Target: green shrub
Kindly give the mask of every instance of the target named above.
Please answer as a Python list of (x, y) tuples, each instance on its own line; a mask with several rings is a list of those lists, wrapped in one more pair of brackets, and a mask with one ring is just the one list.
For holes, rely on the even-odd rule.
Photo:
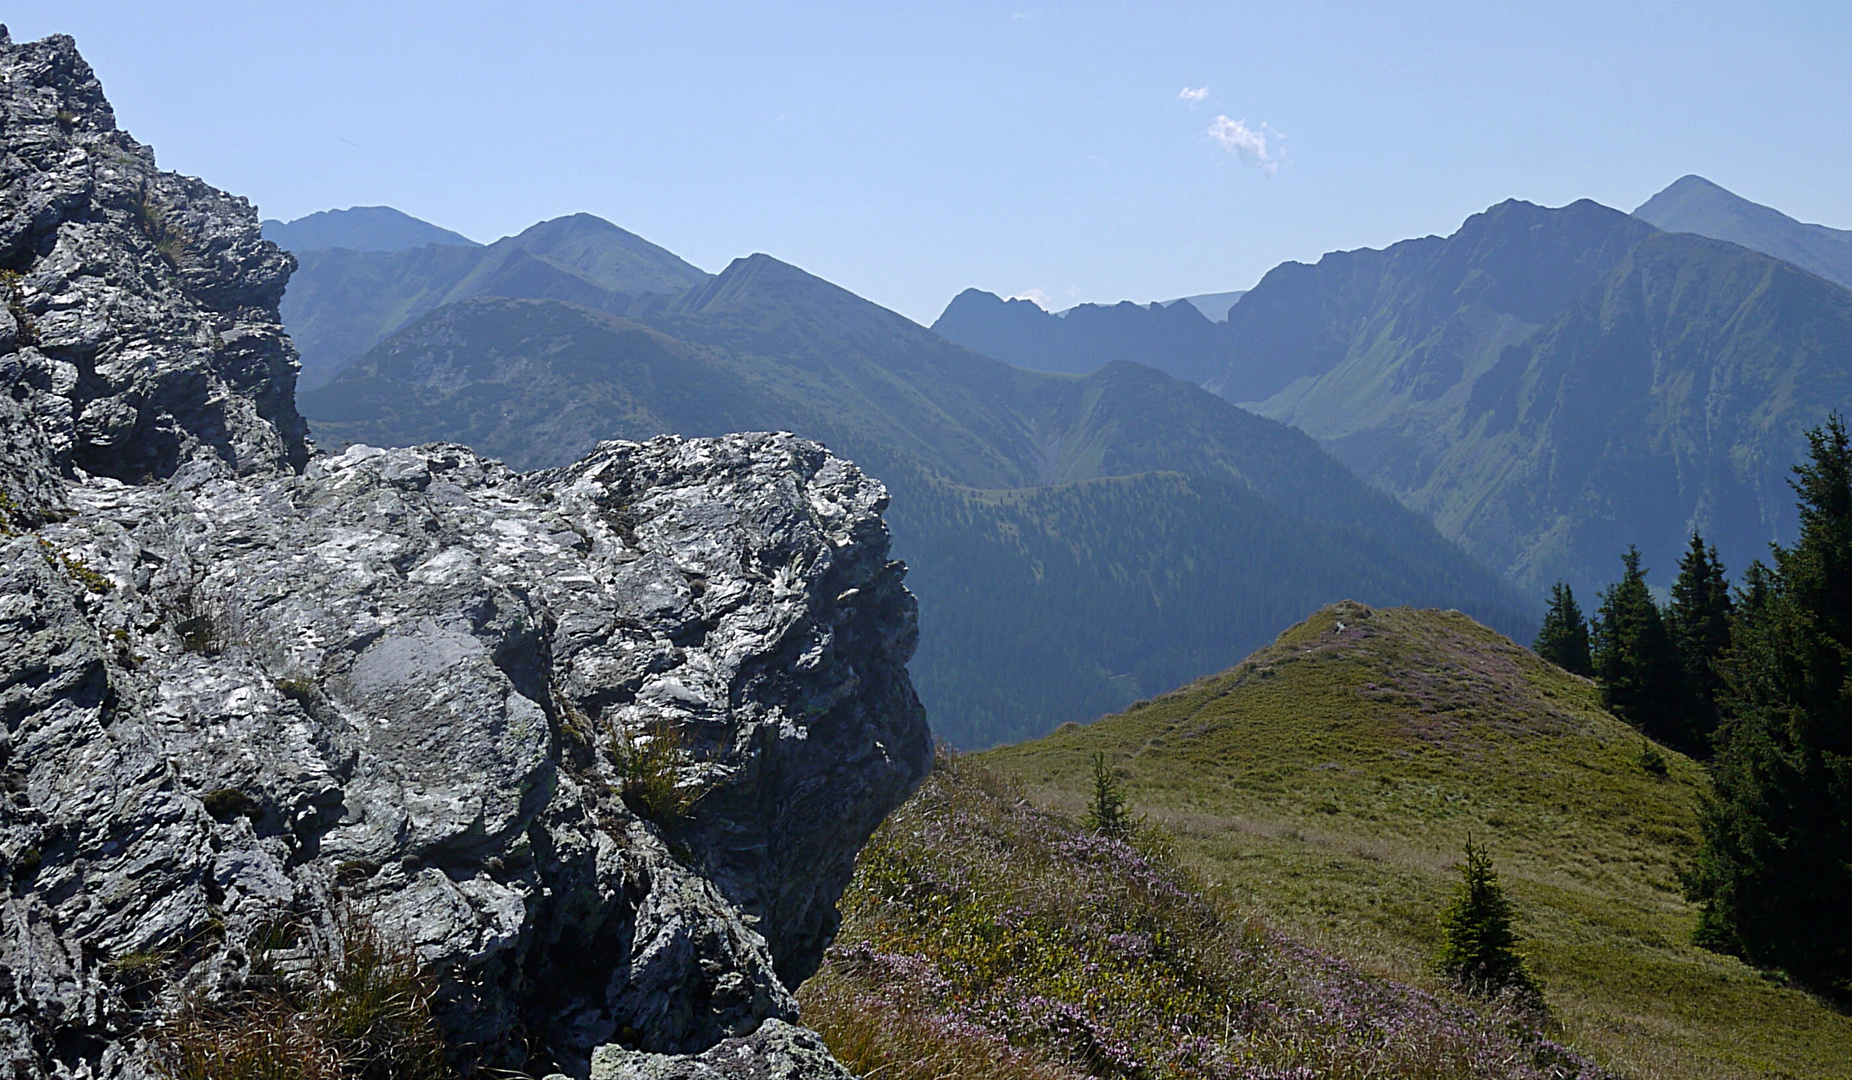
[(209, 793), (202, 798), (202, 804), (210, 816), (223, 824), (243, 815), (254, 820), (262, 816), (261, 806), (254, 798), (235, 788), (223, 788)]
[(1118, 780), (1102, 751), (1094, 754), (1092, 763), (1094, 791), (1085, 820), (1086, 827), (1103, 836), (1123, 838), (1132, 831), (1134, 825)]
[(1500, 885), (1486, 849), (1467, 840), (1465, 861), (1459, 866), (1461, 876), (1452, 900), (1440, 917), (1443, 944), (1438, 966), (1442, 972), (1469, 990), (1490, 994), (1510, 988), (1536, 995), (1537, 988), (1520, 954), (1515, 950), (1514, 908)]
[(614, 735), (611, 752), (619, 777), (618, 787), (621, 798), (631, 810), (646, 819), (665, 826), (685, 819), (705, 792), (697, 786), (681, 783), (680, 770), (690, 762), (678, 729), (667, 721), (654, 724), (642, 738), (626, 740)]
[(99, 594), (107, 593), (113, 586), (107, 577), (92, 568), (81, 560), (63, 552), (50, 542), (41, 537), (36, 537), (37, 542), (47, 563), (64, 574), (69, 580), (92, 593)]

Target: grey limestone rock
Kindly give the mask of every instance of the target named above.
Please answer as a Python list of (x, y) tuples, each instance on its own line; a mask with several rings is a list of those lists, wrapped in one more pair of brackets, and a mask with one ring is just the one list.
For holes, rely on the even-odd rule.
[(699, 1055), (683, 1056), (663, 1055), (611, 1046), (602, 1048), (593, 1056), (590, 1080), (853, 1080), (853, 1075), (837, 1063), (814, 1032), (771, 1018), (751, 1035), (725, 1040)]
[(915, 606), (888, 551), (883, 486), (817, 444), (783, 433), (604, 444), (573, 466), (523, 475), (454, 445), (315, 453), (290, 402), (295, 360), (275, 313), (292, 261), (260, 236), (249, 204), (154, 168), (151, 153), (115, 130), (107, 103), (68, 38), (15, 46), (0, 28), (0, 263), (14, 271), (0, 337), (0, 771), (0, 1056), (23, 1078), (146, 1076), (149, 1032), (186, 997), (228, 993), (250, 979), (280, 921), (326, 936), (351, 916), (415, 951), (439, 978), (438, 1015), (452, 1044), (479, 1063), (579, 1075), (633, 1051), (673, 1076), (847, 1076), (796, 1019), (791, 989), (817, 967), (860, 844), (930, 767), (930, 736), (904, 667), (915, 643)]
[(156, 169), (152, 151), (119, 130), (96, 77), (66, 36), (18, 45), (0, 37), (0, 287), (7, 312), (0, 320), (0, 388), (13, 404), (0, 409), (0, 474), (18, 502), (35, 514), (51, 508), (44, 469), (14, 444), (41, 442), (54, 466), (125, 479), (164, 478), (191, 461), (232, 476), (300, 466), (306, 459), (306, 427), (294, 408), (295, 356), (276, 311), (295, 260), (263, 239), (253, 206), (196, 180)]

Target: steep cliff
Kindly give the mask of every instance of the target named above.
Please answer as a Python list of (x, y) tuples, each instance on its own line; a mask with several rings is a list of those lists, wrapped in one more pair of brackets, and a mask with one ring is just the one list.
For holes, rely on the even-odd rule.
[(0, 259), (8, 300), (0, 326), (0, 718), (0, 1053), (21, 1077), (150, 1075), (165, 1019), (282, 972), (357, 921), (410, 950), (436, 978), (435, 1011), (451, 1047), (484, 1064), (585, 1075), (599, 1059), (707, 1075), (842, 1076), (796, 1020), (790, 989), (816, 968), (859, 845), (929, 768), (930, 736), (904, 667), (916, 641), (915, 606), (888, 554), (884, 487), (815, 443), (778, 433), (604, 444), (569, 467), (521, 475), (455, 446), (315, 454), (293, 405), (295, 357), (276, 315), (293, 260), (264, 239), (249, 203), (155, 168), (152, 153), (116, 130), (98, 83), (67, 37), (16, 46), (0, 28)]

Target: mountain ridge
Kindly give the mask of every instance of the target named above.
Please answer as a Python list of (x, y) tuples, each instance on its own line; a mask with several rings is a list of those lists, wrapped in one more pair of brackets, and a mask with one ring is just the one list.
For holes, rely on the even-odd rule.
[(1852, 289), (1852, 231), (1804, 223), (1774, 209), (1745, 199), (1702, 177), (1691, 173), (1668, 186), (1633, 211), (1633, 215), (1670, 232), (1686, 232), (1735, 243), (1802, 267), (1840, 285)]
[(479, 243), (458, 233), (412, 216), (389, 206), (357, 206), (342, 210), (323, 210), (286, 222), (268, 218), (261, 223), (264, 238), (293, 253), (324, 248), (341, 248), (360, 251), (396, 251), (433, 244), (478, 247)]
[(309, 390), (323, 385), (347, 364), (396, 330), (443, 304), (485, 295), (562, 299), (599, 309), (621, 312), (643, 295), (679, 293), (708, 279), (709, 275), (662, 248), (590, 214), (576, 214), (540, 222), (518, 234), (476, 247), (430, 245), (395, 251), (310, 250), (296, 253), (299, 266), (283, 299), (283, 314), (304, 361), (300, 385)]

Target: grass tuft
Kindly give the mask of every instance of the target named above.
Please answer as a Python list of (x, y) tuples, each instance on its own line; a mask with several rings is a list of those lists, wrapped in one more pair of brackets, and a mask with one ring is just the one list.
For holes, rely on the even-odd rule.
[(21, 346), (34, 346), (40, 343), (38, 328), (25, 304), (22, 274), (13, 270), (0, 270), (0, 290), (5, 291), (5, 303), (16, 324), (16, 343)]
[(626, 805), (637, 815), (666, 827), (686, 819), (705, 792), (697, 785), (682, 782), (682, 769), (692, 762), (677, 728), (668, 722), (658, 722), (640, 737), (624, 740), (621, 735), (613, 735), (610, 753), (618, 774), (619, 792)]
[[(169, 1080), (441, 1080), (453, 1075), (430, 1008), (437, 983), (411, 950), (389, 942), (361, 920), (345, 917), (335, 945), (318, 951), (312, 970), (296, 979), (278, 979), (223, 1001), (190, 1000), (157, 1035), (157, 1063)], [(275, 940), (295, 940), (272, 929), (265, 935)]]

